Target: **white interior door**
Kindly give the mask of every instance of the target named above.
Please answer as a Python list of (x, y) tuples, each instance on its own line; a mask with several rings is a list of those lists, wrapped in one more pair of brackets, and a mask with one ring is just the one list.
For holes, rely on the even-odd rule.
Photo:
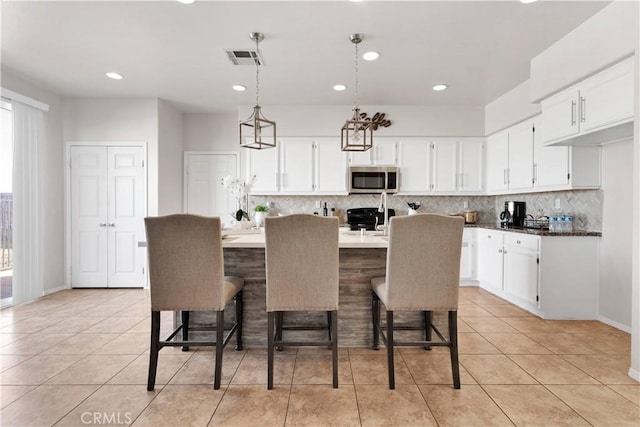
[(237, 165), (237, 156), (233, 154), (186, 153), (185, 158), (185, 181), (186, 185), (185, 192), (186, 196), (185, 205), (186, 212), (205, 216), (219, 216), (224, 226), (229, 226), (232, 219), (231, 213), (237, 210), (236, 202), (229, 190), (225, 189), (221, 183), (223, 177), (228, 175), (234, 177), (238, 176)]
[(107, 191), (107, 150), (103, 147), (95, 147), (73, 146), (71, 150), (70, 166), (71, 170), (71, 287), (108, 287), (107, 264), (107, 236), (108, 232)]
[(144, 241), (144, 217), (146, 213), (145, 189), (144, 152), (143, 147), (107, 147), (107, 156), (108, 232), (108, 287), (143, 287), (145, 283), (144, 274), (145, 263), (144, 250), (138, 247), (138, 241)]
[(145, 277), (146, 254), (144, 248), (138, 248), (138, 241), (144, 241), (144, 217), (146, 213), (146, 187), (144, 165), (144, 147), (71, 146), (70, 150), (71, 188), (71, 287), (144, 287), (146, 282)]

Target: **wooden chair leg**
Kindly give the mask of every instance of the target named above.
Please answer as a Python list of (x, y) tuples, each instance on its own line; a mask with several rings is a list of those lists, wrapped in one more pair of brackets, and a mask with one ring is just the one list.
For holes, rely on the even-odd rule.
[(388, 367), (389, 385), (389, 389), (395, 389), (394, 362), (394, 346), (393, 323), (393, 311), (387, 310), (387, 344), (386, 342), (387, 350)]
[(380, 301), (377, 295), (372, 291), (372, 311), (373, 333), (373, 350), (379, 350), (379, 336), (380, 314)]
[[(430, 341), (432, 340), (432, 328), (431, 328), (433, 316), (433, 312), (431, 311), (424, 311), (423, 314), (424, 318), (425, 330), (425, 341), (429, 342)], [(424, 347), (426, 350), (430, 350), (433, 348), (429, 345), (428, 345)]]
[(219, 389), (220, 387), (221, 380), (222, 362), (224, 346), (224, 312), (225, 311), (221, 310), (216, 313), (216, 345), (215, 364), (214, 385), (214, 389)]
[(451, 343), (450, 350), (451, 363), (452, 367), (453, 384), (455, 389), (460, 389), (460, 378), (459, 369), (458, 352), (457, 329), (457, 311), (449, 311), (448, 313), (449, 335), (449, 339)]
[(273, 389), (273, 374), (274, 352), (274, 327), (276, 312), (268, 312), (268, 325), (267, 329), (268, 341), (268, 390)]
[(234, 298), (235, 312), (235, 318), (237, 326), (236, 335), (236, 345), (235, 349), (239, 351), (243, 349), (242, 335), (243, 307), (243, 300), (242, 291), (239, 291)]
[(147, 390), (150, 391), (154, 390), (156, 378), (159, 351), (160, 347), (159, 341), (160, 339), (160, 311), (152, 311), (151, 316), (151, 331), (150, 338), (151, 336), (150, 351), (149, 368)]
[(333, 388), (338, 388), (338, 331), (337, 327), (338, 321), (338, 314), (337, 310), (335, 310), (330, 312), (331, 321), (332, 337), (332, 355), (333, 377)]
[[(188, 341), (189, 333), (189, 322), (190, 312), (188, 311), (183, 311), (181, 312), (182, 324), (182, 340), (184, 341)], [(183, 346), (181, 351), (185, 351), (185, 352), (189, 350), (189, 346)]]

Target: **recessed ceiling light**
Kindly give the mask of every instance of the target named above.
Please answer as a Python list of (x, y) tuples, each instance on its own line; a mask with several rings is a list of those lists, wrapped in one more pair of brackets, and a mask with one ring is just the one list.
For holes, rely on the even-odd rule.
[(446, 89), (447, 89), (448, 86), (445, 84), (435, 84), (432, 89), (435, 91), (442, 91)]
[(375, 51), (371, 51), (363, 54), (363, 56), (362, 56), (364, 60), (371, 61), (378, 59), (380, 55), (379, 54), (379, 53)]
[(533, 3), (537, 1), (538, 0), (520, 0), (521, 3), (526, 4)]
[(233, 90), (241, 92), (246, 90), (246, 86), (240, 85), (233, 85), (232, 88)]
[(190, 4), (194, 3), (195, 0), (176, 0), (180, 3), (185, 4)]
[(340, 84), (336, 84), (338, 85), (334, 85), (333, 88), (336, 91), (343, 91), (347, 89), (346, 85)]
[(108, 77), (115, 80), (122, 80), (123, 78), (124, 77), (120, 74), (115, 72), (107, 72), (106, 75)]

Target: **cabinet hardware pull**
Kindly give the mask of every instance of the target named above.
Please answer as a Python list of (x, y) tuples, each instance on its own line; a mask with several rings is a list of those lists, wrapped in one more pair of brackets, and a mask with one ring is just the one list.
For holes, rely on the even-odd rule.
[(521, 241), (519, 240), (518, 239), (516, 243), (518, 244), (521, 244)]
[(572, 126), (576, 125), (576, 114), (575, 116), (576, 110), (575, 112), (576, 107), (576, 103), (575, 101), (571, 101), (571, 126)]
[(581, 103), (580, 110), (580, 121), (584, 123), (586, 118), (586, 99), (585, 97), (581, 97), (580, 99)]
[(102, 227), (107, 227), (107, 223), (100, 223), (99, 226)]
[(115, 224), (113, 223), (111, 223), (107, 225), (110, 227), (115, 227)]

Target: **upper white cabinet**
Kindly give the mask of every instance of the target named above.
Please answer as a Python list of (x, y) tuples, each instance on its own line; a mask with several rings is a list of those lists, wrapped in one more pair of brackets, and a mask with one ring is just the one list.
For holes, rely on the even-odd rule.
[(487, 138), (487, 159), (486, 166), (487, 188), (489, 192), (499, 192), (508, 190), (508, 177), (507, 177), (509, 166), (509, 136), (508, 132), (504, 131)]
[(533, 152), (534, 124), (532, 120), (528, 120), (488, 138), (487, 143), (487, 183), (489, 192), (522, 191), (530, 190), (533, 186)]
[(411, 194), (424, 194), (430, 187), (430, 171), (428, 166), (430, 159), (430, 143), (426, 140), (418, 139), (420, 140), (406, 140), (400, 141), (398, 145), (399, 157), (399, 172), (400, 176), (399, 183), (399, 188), (402, 193)]
[(432, 163), (431, 161), (432, 176), (431, 191), (438, 193), (452, 193), (457, 191), (458, 161), (458, 146), (457, 141), (435, 141), (431, 143), (432, 153)]
[(463, 140), (458, 142), (459, 151), (458, 158), (458, 190), (463, 193), (481, 193), (484, 189), (484, 152), (485, 142), (481, 140)]
[(398, 161), (398, 144), (395, 139), (383, 138), (374, 138), (372, 148), (364, 152), (359, 152), (355, 151), (349, 153), (349, 162), (351, 166), (360, 166), (397, 165)]
[(629, 132), (622, 128), (612, 129), (609, 133), (604, 130), (633, 120), (634, 108), (634, 102), (633, 98), (634, 86), (633, 58), (629, 58), (559, 93), (541, 102), (542, 114), (543, 140), (545, 144), (572, 144), (576, 137), (582, 137), (597, 131), (603, 131), (586, 139), (590, 143), (601, 143), (617, 139)]
[(256, 181), (252, 189), (252, 194), (296, 194), (300, 195), (309, 194), (346, 194), (347, 162), (346, 153), (341, 151), (339, 140), (332, 138), (284, 138), (279, 140), (276, 148), (260, 150), (246, 150), (246, 164), (247, 178), (256, 174)]

